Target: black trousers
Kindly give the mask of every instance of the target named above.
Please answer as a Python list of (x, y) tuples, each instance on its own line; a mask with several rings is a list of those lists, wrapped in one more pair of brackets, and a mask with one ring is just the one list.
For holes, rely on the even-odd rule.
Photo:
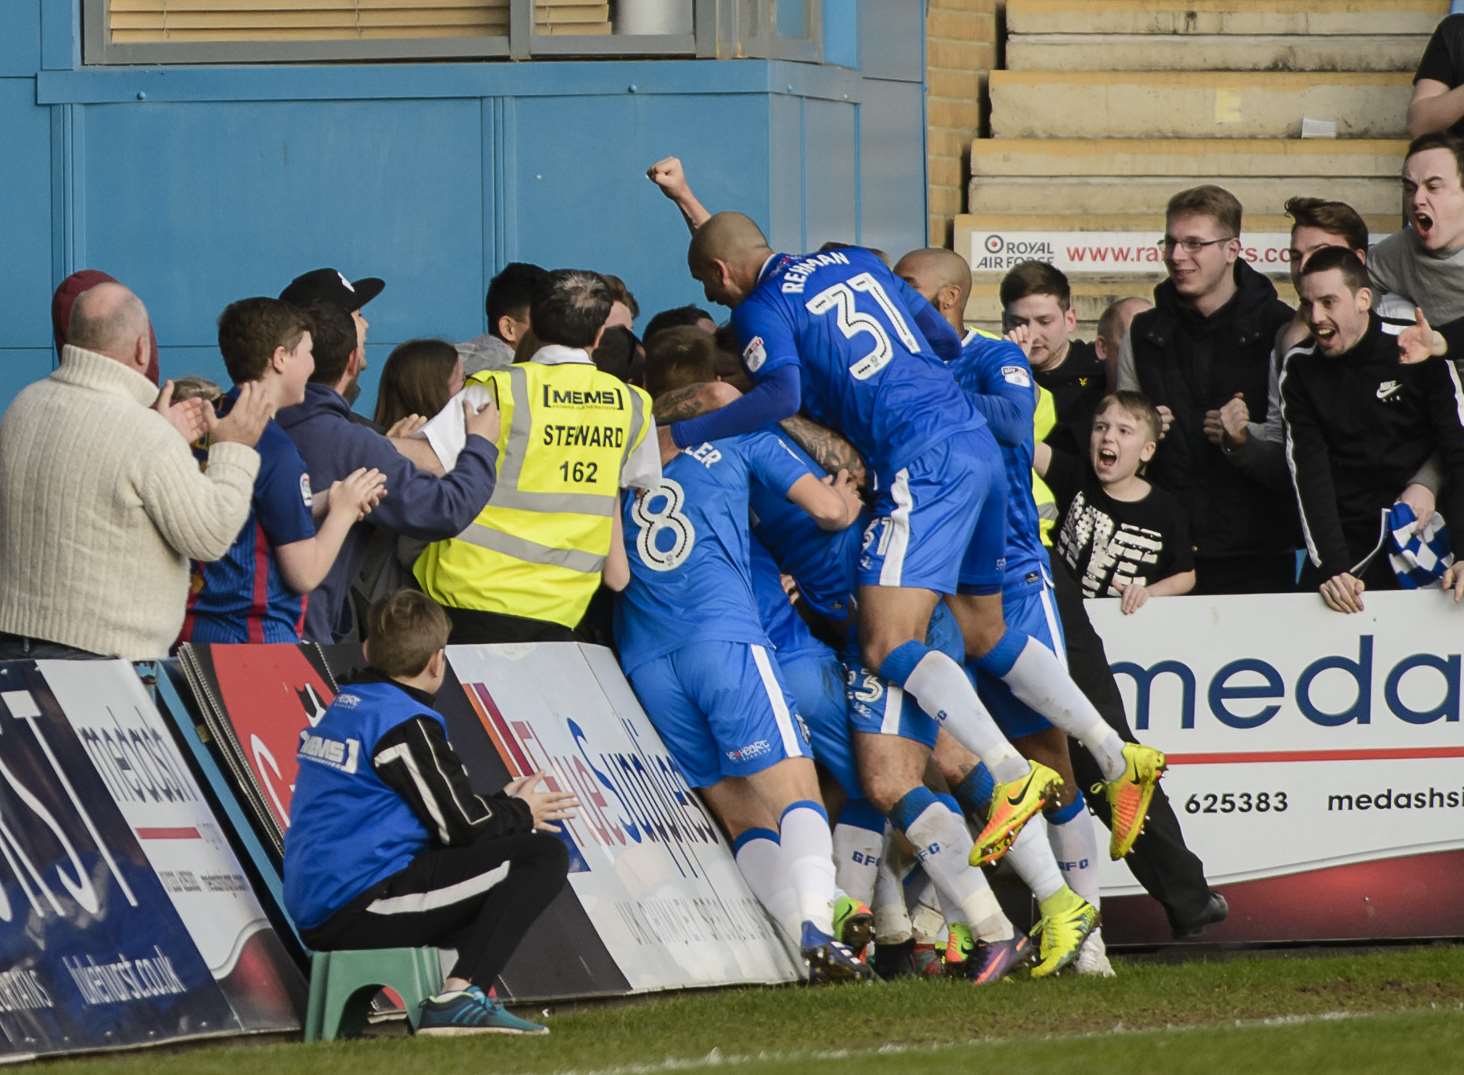
[(566, 882), (569, 858), (563, 843), (550, 834), (534, 833), (518, 836), (483, 839), (461, 847), (432, 849), (422, 853), (405, 869), (373, 887), (316, 928), (300, 932), (303, 941), (314, 950), (433, 946), (457, 949), (458, 959), (449, 976), (464, 978), (486, 990), (491, 987), (534, 919), (546, 908)]
[(485, 644), (519, 642), (575, 642), (580, 640), (573, 630), (555, 622), (484, 611), (444, 607), (451, 623), (450, 644)]
[[(1172, 925), (1198, 918), (1210, 895), (1201, 860), (1187, 847), (1179, 821), (1161, 785), (1156, 788), (1144, 830), (1125, 861), (1137, 879), (1165, 909)], [(1127, 742), (1137, 741), (1127, 721), (1121, 694), (1110, 670), (1104, 645), (1087, 615), (1079, 585), (1063, 564), (1053, 563), (1058, 613), (1066, 640), (1070, 675), (1109, 725)], [(1088, 788), (1105, 779), (1098, 765), (1079, 742), (1069, 739), (1074, 774), (1081, 788)], [(1106, 796), (1088, 796), (1088, 803), (1106, 826), (1112, 822)]]
[(1281, 554), (1270, 554), (1229, 557), (1195, 557), (1196, 584), (1193, 595), (1216, 595), (1295, 592), (1296, 587), (1297, 567), (1295, 551), (1288, 551)]

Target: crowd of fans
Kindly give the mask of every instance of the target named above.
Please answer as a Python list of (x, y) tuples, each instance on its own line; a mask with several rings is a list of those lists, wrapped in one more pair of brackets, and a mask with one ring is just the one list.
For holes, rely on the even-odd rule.
[[(1403, 174), (1404, 228), (1373, 245), (1360, 214), (1341, 202), (1299, 194), (1286, 202), (1295, 311), (1242, 256), (1243, 206), (1219, 185), (1177, 191), (1163, 211), (1165, 282), (1105, 310), (1092, 343), (1080, 339), (1068, 280), (1048, 263), (1018, 264), (1000, 284), (1004, 337), (965, 330), (970, 268), (952, 251), (913, 250), (900, 259), (835, 241), (813, 256), (776, 261), (750, 220), (701, 206), (674, 157), (648, 171), (692, 230), (690, 269), (711, 299), (739, 309), (729, 324), (694, 304), (656, 313), (636, 337), (637, 300), (615, 275), (510, 263), (491, 281), (485, 334), (465, 343), (412, 339), (391, 351), (371, 418), (354, 412), (370, 326), (363, 312), (386, 285), (322, 267), (220, 312), (217, 338), (231, 386), (186, 377), (159, 383), (157, 342), (141, 299), (102, 272), (80, 272), (60, 285), (52, 307), (60, 366), (16, 397), (0, 424), (0, 657), (160, 658), (181, 642), (367, 642), (378, 684), (352, 702), (417, 718), (441, 679), (444, 642), (600, 641), (617, 647), (653, 721), (664, 692), (712, 679), (762, 681), (783, 721), (782, 763), (816, 757), (826, 771), (784, 768), (775, 789), (754, 751), (674, 752), (728, 831), (745, 877), (817, 977), (863, 977), (849, 957), (874, 931), (887, 975), (922, 969), (920, 904), (878, 889), (904, 853), (931, 873), (949, 967), (985, 982), (1030, 959), (976, 882), (919, 848), (944, 805), (918, 774), (900, 781), (853, 758), (840, 692), (841, 745), (800, 747), (785, 718), (819, 706), (791, 685), (803, 650), (833, 661), (856, 733), (902, 727), (898, 700), (876, 703), (882, 681), (946, 699), (934, 661), (943, 630), (987, 705), (1001, 690), (1050, 719), (1009, 734), (1033, 767), (996, 773), (1002, 750), (975, 750), (960, 733), (931, 735), (937, 790), (978, 829), (970, 859), (1009, 854), (1043, 905), (1042, 969), (1113, 973), (1101, 949), (1085, 800), (1071, 789), (1132, 769), (1134, 738), (1081, 598), (1117, 597), (1125, 614), (1170, 595), (1310, 592), (1338, 613), (1362, 611), (1365, 592), (1435, 585), (1464, 596), (1448, 535), (1464, 533), (1464, 392), (1452, 359), (1464, 351), (1464, 152), (1464, 101), (1447, 61), (1460, 50), (1435, 43), (1420, 71)], [(773, 272), (788, 295), (829, 266), (848, 273), (803, 305), (874, 347), (849, 373), (863, 383), (896, 359), (890, 335), (922, 362), (944, 362), (1004, 454), (1006, 520), (1052, 548), (1032, 555), (1051, 635), (1033, 639), (1066, 653), (1077, 702), (1055, 687), (1032, 695), (1020, 644), (1005, 658), (1000, 614), (980, 602), (937, 609), (909, 643), (851, 635), (851, 585), (820, 582), (817, 564), (905, 556), (913, 472), (888, 473), (831, 408), (805, 397), (754, 326), (780, 316), (746, 301)], [(1143, 803), (1092, 802), (1180, 937), (1225, 917), (1156, 782), (1164, 760), (1153, 751)], [(514, 838), (572, 813), (573, 801), (514, 786), (519, 807), (469, 793), (464, 772), (435, 790), (392, 771), (416, 748), (383, 716), (379, 776), (422, 820), (421, 847)], [(646, 627), (647, 608), (733, 623), (743, 613), (738, 578), (778, 659), (720, 651), (705, 667), (665, 670), (681, 621)], [(1047, 845), (1022, 852), (1021, 819), (998, 821), (991, 792), (1051, 767)], [(374, 935), (378, 920), (331, 916), (368, 910), (361, 891), (310, 897), (316, 939)], [(701, 590), (681, 574), (708, 528), (731, 554), (726, 585)], [(440, 1018), (461, 1017), (458, 994), (491, 981), (513, 944), (499, 928), (490, 960), (465, 958)], [(565, 864), (526, 844), (538, 881), (522, 888), (540, 905)], [(723, 435), (733, 414), (777, 431), (772, 445)], [(843, 892), (833, 921), (818, 910), (820, 886), (836, 872)], [(713, 495), (698, 488), (735, 458), (737, 480)], [(443, 801), (478, 820), (433, 831)], [(917, 416), (928, 400), (911, 396), (879, 425)], [(413, 624), (402, 637), (371, 638), (370, 624)], [(461, 925), (434, 920), (416, 932), (449, 938)], [(473, 860), (485, 872), (518, 859), (506, 852)], [(827, 554), (816, 533), (855, 536)], [(918, 588), (909, 568), (879, 586)], [(725, 791), (729, 779), (756, 789), (748, 800)], [(452, 752), (427, 720), (429, 750)], [(865, 507), (893, 495), (892, 514)]]

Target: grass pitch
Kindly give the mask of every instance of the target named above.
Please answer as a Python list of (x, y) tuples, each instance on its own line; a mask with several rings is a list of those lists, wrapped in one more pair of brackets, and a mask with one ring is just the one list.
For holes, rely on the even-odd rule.
[(915, 981), (819, 989), (743, 989), (684, 994), (554, 1009), (548, 1017), (552, 1035), (534, 1040), (496, 1037), (410, 1040), (396, 1033), (340, 1043), (207, 1044), (46, 1063), (44, 1075), (99, 1075), (103, 1073), (232, 1075), (255, 1070), (273, 1075), (414, 1075), (430, 1072), (608, 1073), (635, 1075), (719, 1067), (794, 1075), (861, 1075), (865, 1072), (962, 1073), (1004, 1066), (1018, 1075), (1071, 1072), (1077, 1067), (1135, 1073), (1336, 1073), (1374, 1069), (1383, 1062), (1396, 1071), (1456, 1071), (1464, 1052), (1464, 945), (1435, 946), (1365, 952), (1200, 956), (1182, 963), (1114, 959), (1119, 978), (1013, 982), (978, 990), (958, 981)]

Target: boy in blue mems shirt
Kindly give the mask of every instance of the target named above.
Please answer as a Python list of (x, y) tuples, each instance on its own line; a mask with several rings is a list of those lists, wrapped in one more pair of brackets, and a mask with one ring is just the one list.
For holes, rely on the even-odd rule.
[(419, 591), (401, 590), (371, 609), (367, 672), (342, 690), (318, 724), (301, 732), (298, 773), (285, 841), (284, 902), (306, 945), (317, 950), (436, 946), (456, 949), (459, 956), (440, 992), (421, 1005), (418, 1034), (547, 1033), (547, 1028), (508, 1013), (490, 991), (525, 932), (565, 884), (569, 858), (554, 821), (572, 818), (579, 801), (570, 793), (536, 791), (543, 773), (519, 778), (492, 796), (477, 795), (447, 736), (446, 722), (432, 703), (445, 678), (449, 621), (440, 607)]

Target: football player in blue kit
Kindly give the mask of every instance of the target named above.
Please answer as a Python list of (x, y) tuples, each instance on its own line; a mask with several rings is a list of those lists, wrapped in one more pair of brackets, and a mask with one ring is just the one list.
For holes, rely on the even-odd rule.
[[(1086, 940), (1096, 928), (1099, 897), (1095, 830), (1080, 789), (1075, 786), (1065, 733), (1019, 699), (1006, 683), (972, 661), (971, 667), (979, 692), (1001, 728), (1022, 752), (1059, 771), (1065, 783), (1042, 819), (1027, 827), (1008, 855), (1014, 867), (1037, 897), (1042, 909), (1042, 958), (1033, 975), (1053, 974), (1077, 959), (1080, 971), (1112, 974), (1099, 936)], [(973, 329), (964, 336), (961, 354), (951, 366), (957, 382), (987, 418), (1000, 446), (1006, 470), (1008, 494), (1006, 568), (1002, 591), (1003, 617), (1063, 661), (1065, 648), (1054, 597), (1049, 556), (1041, 542), (1038, 512), (1032, 496), (1033, 419), (1037, 391), (1027, 361), (1016, 343)], [(905, 254), (894, 271), (924, 297), (959, 331), (970, 287), (968, 263), (952, 250), (929, 248)], [(980, 818), (989, 799), (991, 778), (960, 745), (945, 739), (936, 749), (937, 762), (966, 810)], [(1147, 747), (1128, 745), (1106, 723), (1088, 735), (1107, 756), (1158, 754)]]
[[(622, 505), (623, 549), (631, 579), (617, 603), (615, 627), (622, 666), (639, 699), (689, 784), (699, 791), (730, 834), (737, 863), (753, 892), (808, 963), (810, 981), (868, 978), (873, 973), (833, 937), (834, 868), (829, 820), (821, 802), (806, 729), (775, 661), (758, 610), (749, 571), (748, 490), (751, 475), (778, 489), (825, 528), (845, 529), (857, 519), (860, 503), (846, 475), (842, 484), (824, 484), (814, 477), (777, 437), (759, 433), (699, 444), (665, 458), (660, 486)], [(658, 395), (662, 388), (648, 369), (648, 388)]]
[[(869, 723), (853, 709), (856, 750), (866, 795), (921, 851), (923, 864), (939, 887), (954, 891), (972, 863), (999, 856), (1060, 780), (1054, 771), (1023, 760), (993, 724), (960, 663), (926, 644), (928, 621), (942, 595), (955, 594), (962, 557), (978, 528), (985, 538), (975, 544), (987, 562), (970, 567), (999, 589), (1004, 500), (987, 494), (1001, 487), (999, 454), (990, 433), (924, 335), (927, 327), (958, 343), (938, 314), (869, 252), (852, 247), (798, 259), (773, 253), (755, 223), (738, 213), (710, 216), (693, 234), (688, 262), (710, 299), (731, 307), (745, 365), (757, 383), (748, 394), (716, 412), (662, 428), (662, 443), (686, 444), (761, 428), (799, 411), (843, 434), (864, 457), (875, 477), (874, 519), (866, 530), (858, 575), (858, 629), (863, 664), (916, 699), (919, 707), (903, 707), (899, 728)], [(1003, 783), (998, 802), (975, 846), (962, 818), (923, 784), (925, 765), (942, 723), (962, 743), (979, 754)], [(978, 905), (973, 892), (963, 915), (978, 922), (1000, 907)]]
[[(850, 731), (860, 726), (914, 739), (931, 718), (917, 712), (914, 701), (862, 665), (857, 637), (848, 618), (861, 552), (861, 529), (825, 532), (785, 497), (782, 487), (753, 476), (751, 494), (754, 547), (752, 562), (754, 588), (781, 667), (812, 733), (814, 755), (851, 796), (833, 829), (836, 872), (840, 887), (856, 901), (870, 902), (887, 846), (884, 815), (864, 797), (864, 784), (856, 770)], [(1018, 936), (994, 897), (982, 872), (968, 863), (963, 852), (949, 858), (956, 868), (939, 878), (940, 901), (959, 951), (950, 968), (978, 984), (993, 982), (1026, 963), (1033, 948), (1025, 936)], [(701, 412), (712, 393), (695, 392), (696, 384), (716, 377), (714, 359), (689, 347), (671, 355), (652, 350), (647, 363), (678, 392), (662, 396), (657, 419), (663, 421)], [(840, 655), (815, 639), (793, 610), (781, 586), (779, 570), (793, 576), (803, 600), (836, 637), (842, 632), (847, 640)], [(937, 604), (926, 636), (931, 645), (958, 663), (963, 660), (963, 643), (953, 615), (943, 604)], [(795, 442), (789, 446), (813, 475), (828, 481), (827, 472)], [(960, 809), (952, 797), (935, 795), (943, 811), (959, 821)], [(759, 551), (764, 544), (770, 552), (765, 561)]]

